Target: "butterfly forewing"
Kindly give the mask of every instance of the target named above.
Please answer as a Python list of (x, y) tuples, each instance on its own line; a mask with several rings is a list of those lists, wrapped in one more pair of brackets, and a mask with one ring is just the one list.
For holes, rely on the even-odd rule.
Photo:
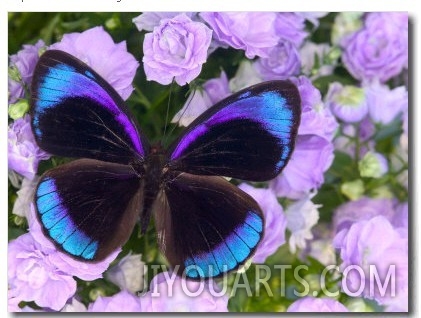
[(229, 271), (237, 269), (241, 265), (251, 256), (260, 241), (264, 231), (264, 222), (261, 210), (256, 202), (248, 195), (221, 177), (213, 176), (199, 176), (186, 173), (174, 173), (168, 180), (159, 196), (154, 208), (155, 218), (160, 247), (173, 267), (179, 266), (180, 275), (184, 270), (188, 278), (196, 279), (220, 276)]
[(52, 154), (68, 157), (82, 157), (127, 164), (135, 158), (139, 160), (145, 157), (149, 150), (149, 145), (141, 133), (134, 120), (118, 93), (103, 79), (96, 72), (76, 58), (62, 51), (50, 50), (42, 55), (33, 74), (31, 102), (32, 127), (36, 141), (41, 148)]
[(45, 233), (60, 249), (77, 258), (90, 261), (98, 261), (103, 259), (127, 241), (137, 220), (142, 202), (141, 180), (128, 165), (108, 163), (90, 159), (80, 159), (47, 171), (41, 178), (35, 192), (36, 213)]
[(187, 128), (185, 133), (170, 147), (168, 158), (171, 169), (202, 175), (220, 175), (253, 181), (266, 181), (273, 178), (279, 174), (289, 159), (293, 150), (301, 114), (300, 105), (300, 95), (295, 85), (288, 81), (273, 81), (256, 85), (234, 94), (215, 105), (200, 116)]

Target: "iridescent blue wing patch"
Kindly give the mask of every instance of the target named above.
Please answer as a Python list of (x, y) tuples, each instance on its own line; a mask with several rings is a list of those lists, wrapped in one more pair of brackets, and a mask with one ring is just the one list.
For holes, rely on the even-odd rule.
[(90, 261), (100, 261), (125, 243), (129, 237), (139, 216), (139, 208), (142, 204), (141, 192), (139, 191), (142, 181), (130, 166), (119, 164), (103, 162), (91, 159), (80, 159), (50, 170), (42, 175), (35, 191), (34, 199), (37, 217), (41, 224), (45, 235), (51, 239), (59, 249), (79, 259)]
[(178, 268), (180, 275), (184, 270), (187, 278), (196, 279), (218, 277), (241, 266), (254, 252), (264, 234), (264, 221), (261, 210), (256, 202), (247, 194), (221, 177), (211, 176), (199, 176), (186, 173), (173, 173), (168, 179), (163, 190), (159, 195), (154, 208), (159, 245), (173, 268)]
[(278, 175), (289, 160), (295, 144), (295, 140), (300, 120), (301, 109), (299, 92), (294, 84), (288, 81), (272, 81), (250, 87), (230, 96), (209, 109), (195, 120), (186, 130), (180, 138), (172, 144), (168, 152), (168, 159), (170, 167), (174, 170), (203, 175), (219, 175), (254, 181), (266, 181)]
[(91, 68), (76, 58), (62, 51), (52, 50), (45, 52), (41, 57), (34, 71), (31, 90), (31, 102), (32, 128), (36, 141), (41, 148), (52, 154), (67, 157), (89, 158), (126, 164), (136, 159), (141, 160), (146, 156), (149, 149), (149, 145), (141, 133), (135, 121), (117, 92)]

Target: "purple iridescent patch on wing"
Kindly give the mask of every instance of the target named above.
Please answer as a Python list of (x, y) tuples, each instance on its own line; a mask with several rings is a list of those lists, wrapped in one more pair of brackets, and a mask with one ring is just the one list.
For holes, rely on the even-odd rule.
[(53, 107), (67, 98), (84, 97), (92, 100), (99, 104), (111, 112), (115, 119), (125, 130), (134, 148), (139, 154), (144, 155), (145, 151), (142, 146), (137, 130), (134, 123), (130, 119), (118, 106), (112, 98), (96, 81), (94, 74), (88, 71), (84, 74), (77, 72), (75, 68), (71, 66), (63, 64), (58, 64), (50, 68), (40, 83), (39, 90), (39, 97), (36, 102), (37, 111), (33, 120), (35, 131), (41, 133), (39, 129), (37, 131), (37, 124), (39, 121), (37, 116), (41, 116), (47, 108)]

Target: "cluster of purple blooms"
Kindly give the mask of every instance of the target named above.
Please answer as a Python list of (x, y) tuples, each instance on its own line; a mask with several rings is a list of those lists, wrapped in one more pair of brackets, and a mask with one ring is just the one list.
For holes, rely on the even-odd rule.
[[(173, 81), (180, 85), (190, 83), (200, 75), (202, 66), (217, 49), (231, 48), (244, 51), (245, 57), (234, 77), (229, 79), (223, 69), (219, 77), (207, 80), (201, 87), (193, 91), (173, 121), (185, 126), (218, 101), (243, 88), (265, 80), (290, 79), (298, 87), (302, 102), (302, 114), (295, 150), (283, 173), (261, 189), (244, 182), (239, 187), (258, 202), (265, 215), (265, 236), (251, 261), (261, 264), (287, 242), (291, 253), (299, 253), (300, 257), (312, 256), (325, 265), (337, 265), (343, 270), (352, 265), (360, 266), (366, 275), (364, 279), (354, 270), (341, 282), (349, 287), (342, 292), (358, 289), (363, 282), (366, 287), (361, 290), (360, 299), (373, 299), (386, 311), (408, 311), (408, 202), (399, 202), (384, 183), (369, 197), (364, 187), (364, 180), (378, 179), (389, 173), (400, 172), (393, 176), (407, 189), (408, 105), (408, 91), (404, 84), (395, 85), (408, 69), (408, 15), (403, 13), (338, 14), (334, 22), (335, 44), (310, 42), (306, 21), (318, 28), (319, 19), (326, 13), (273, 13), (267, 12), (207, 13), (145, 13), (132, 20), (139, 31), (146, 31), (143, 46), (143, 67), (147, 78), (166, 86)], [(65, 34), (60, 42), (47, 46), (41, 40), (34, 45), (25, 45), (21, 51), (10, 57), (9, 88), (9, 113), (13, 108), (15, 116), (8, 129), (8, 160), (10, 181), (19, 189), (13, 212), (18, 217), (27, 219), (29, 231), (9, 243), (8, 271), (9, 287), (9, 311), (32, 311), (30, 307), (19, 308), (19, 302), (32, 302), (47, 311), (227, 311), (228, 295), (216, 297), (208, 290), (218, 288), (209, 280), (200, 296), (189, 298), (181, 289), (182, 283), (194, 285), (199, 283), (174, 277), (171, 291), (165, 282), (172, 276), (166, 271), (154, 277), (147, 293), (140, 297), (134, 293), (145, 288), (142, 278), (146, 270), (139, 254), (128, 255), (107, 271), (109, 264), (118, 257), (119, 250), (100, 263), (88, 264), (77, 261), (57, 250), (43, 234), (35, 216), (31, 200), (37, 177), (37, 168), (40, 161), (51, 156), (37, 147), (31, 132), (27, 110), (18, 107), (21, 101), (25, 101), (35, 65), (42, 50), (59, 49), (72, 54), (88, 64), (111, 84), (125, 100), (133, 90), (132, 83), (139, 63), (127, 50), (125, 41), (117, 44), (102, 27), (95, 27), (84, 32)], [(338, 189), (347, 201), (334, 209), (332, 224), (320, 227), (324, 235), (316, 235), (321, 204), (313, 202), (317, 192), (325, 182), (325, 174), (339, 151), (358, 161), (360, 178), (343, 182)], [(90, 281), (104, 277), (121, 288), (120, 292), (110, 297), (99, 296), (87, 306), (79, 301), (75, 277)], [(356, 309), (331, 298), (304, 297), (294, 302), (287, 311), (334, 311), (365, 310), (365, 303)], [(396, 120), (401, 121), (403, 133), (391, 154), (377, 152), (374, 137), (378, 129)], [(396, 266), (396, 295), (375, 293), (370, 291), (369, 265), (375, 265), (381, 278), (385, 277), (391, 264)], [(315, 79), (332, 74), (340, 59), (358, 85), (345, 85), (339, 82), (331, 83), (324, 97), (312, 83)], [(279, 203), (278, 198), (286, 198), (284, 207)], [(336, 264), (335, 251), (340, 257)]]

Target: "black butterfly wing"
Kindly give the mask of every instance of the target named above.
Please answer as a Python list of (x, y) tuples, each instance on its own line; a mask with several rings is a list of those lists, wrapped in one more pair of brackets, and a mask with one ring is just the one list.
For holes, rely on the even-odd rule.
[(300, 97), (298, 90), (294, 84), (288, 81), (270, 81), (250, 87), (230, 96), (209, 109), (196, 119), (177, 140), (173, 143), (168, 152), (168, 166), (173, 170), (202, 175), (219, 175), (254, 181), (266, 181), (278, 175), (289, 160), (294, 147), (301, 114)]
[(139, 216), (139, 208), (142, 204), (142, 190), (143, 182), (130, 166), (89, 159), (79, 159), (52, 169), (42, 175), (35, 191), (34, 198), (37, 216), (41, 224), (45, 235), (51, 239), (59, 249), (79, 259), (90, 261), (100, 261), (127, 241)]
[(186, 173), (170, 173), (163, 189), (159, 194), (154, 206), (155, 220), (158, 233), (158, 241), (162, 251), (166, 256), (172, 267), (178, 269), (180, 276), (183, 270), (188, 278), (197, 279), (222, 276), (227, 271), (235, 270), (247, 260), (252, 254), (263, 236), (264, 224), (262, 213), (257, 203), (247, 194), (221, 177), (213, 176), (199, 176)]
[(51, 154), (69, 157), (79, 157), (96, 159), (111, 162), (127, 164), (135, 158), (142, 160), (147, 154), (149, 150), (149, 145), (118, 93), (99, 75), (91, 68), (73, 56), (61, 51), (51, 50), (45, 52), (40, 58), (34, 72), (32, 83), (31, 104), (32, 127), (35, 138), (40, 147)]

